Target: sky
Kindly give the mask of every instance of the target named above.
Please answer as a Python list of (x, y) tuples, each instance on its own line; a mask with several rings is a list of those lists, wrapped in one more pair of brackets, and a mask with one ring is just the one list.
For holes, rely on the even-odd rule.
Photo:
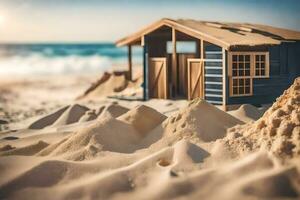
[(202, 20), (257, 23), (271, 25), (300, 31), (300, 0), (233, 0), (172, 0), (153, 0), (151, 1), (135, 0), (45, 0), (0, 0), (0, 43), (26, 43), (57, 42), (108, 42), (115, 41), (148, 25), (161, 18), (165, 17), (177, 19), (178, 18), (190, 18)]

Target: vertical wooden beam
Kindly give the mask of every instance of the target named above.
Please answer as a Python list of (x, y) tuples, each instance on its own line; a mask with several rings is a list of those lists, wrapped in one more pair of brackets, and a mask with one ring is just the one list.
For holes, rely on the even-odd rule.
[(132, 80), (132, 46), (130, 45), (128, 45), (128, 78), (131, 82)]
[(173, 89), (172, 93), (173, 92), (172, 96), (175, 97), (177, 93), (177, 78), (178, 80), (177, 75), (177, 59), (176, 42), (176, 31), (174, 27), (172, 29), (172, 48), (173, 46), (172, 51), (173, 49), (172, 54), (172, 79)]
[(203, 39), (200, 39), (200, 59), (202, 59), (201, 66), (200, 66), (202, 71), (201, 72), (202, 76), (201, 81), (201, 85), (200, 90), (201, 88), (200, 94), (202, 95), (200, 95), (202, 99), (205, 99), (205, 71), (204, 67), (205, 68), (204, 62), (203, 58), (204, 60), (204, 43)]
[(200, 58), (203, 59), (204, 59), (204, 42), (202, 38), (200, 41)]

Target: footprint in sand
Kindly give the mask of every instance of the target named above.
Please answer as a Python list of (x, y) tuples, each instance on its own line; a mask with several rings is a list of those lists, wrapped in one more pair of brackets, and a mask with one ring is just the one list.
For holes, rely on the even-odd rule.
[(160, 166), (165, 167), (170, 165), (171, 164), (170, 161), (169, 161), (166, 159), (163, 158), (159, 160), (157, 164)]

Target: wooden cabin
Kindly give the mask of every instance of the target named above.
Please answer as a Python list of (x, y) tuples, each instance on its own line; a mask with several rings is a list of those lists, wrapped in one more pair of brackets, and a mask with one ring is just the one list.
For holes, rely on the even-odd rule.
[[(144, 95), (145, 100), (150, 98), (175, 99), (185, 98), (190, 100), (199, 97), (203, 98), (208, 102), (217, 105), (222, 105), (225, 109), (246, 103), (256, 105), (272, 103), (292, 82), (300, 73), (300, 32), (263, 25), (243, 23), (227, 23), (200, 21), (185, 19), (174, 20), (168, 19), (162, 19), (135, 33), (116, 42), (117, 46), (128, 46), (128, 61), (130, 78), (132, 73), (131, 48), (137, 45), (143, 47)], [(184, 44), (189, 47), (185, 49)]]

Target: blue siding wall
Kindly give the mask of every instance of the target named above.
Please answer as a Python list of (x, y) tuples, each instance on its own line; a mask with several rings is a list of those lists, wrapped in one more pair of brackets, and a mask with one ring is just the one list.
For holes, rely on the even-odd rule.
[(204, 79), (205, 97), (204, 97), (207, 102), (217, 105), (222, 105), (223, 103), (223, 99), (222, 92), (223, 94), (222, 69), (222, 48), (214, 45), (209, 44), (211, 45), (206, 45), (204, 50), (205, 50), (204, 54), (206, 61), (205, 59), (204, 66), (204, 74), (205, 78)]
[[(237, 97), (229, 97), (229, 81), (227, 77), (226, 81), (227, 88), (226, 93), (226, 105), (237, 104), (243, 104), (247, 103), (255, 105), (267, 104), (273, 102), (282, 94), (284, 90), (288, 88), (296, 77), (300, 76), (300, 42), (295, 43), (282, 43), (281, 45), (273, 46), (269, 46), (267, 50), (269, 51), (270, 57), (270, 78), (253, 78), (253, 96)], [(227, 61), (225, 65), (228, 65)]]
[(145, 40), (145, 44), (143, 50), (143, 81), (144, 79), (143, 84), (143, 98), (144, 100), (148, 100), (149, 98), (149, 93), (148, 86), (149, 82), (148, 77), (148, 47), (147, 38), (145, 35), (144, 40)]

